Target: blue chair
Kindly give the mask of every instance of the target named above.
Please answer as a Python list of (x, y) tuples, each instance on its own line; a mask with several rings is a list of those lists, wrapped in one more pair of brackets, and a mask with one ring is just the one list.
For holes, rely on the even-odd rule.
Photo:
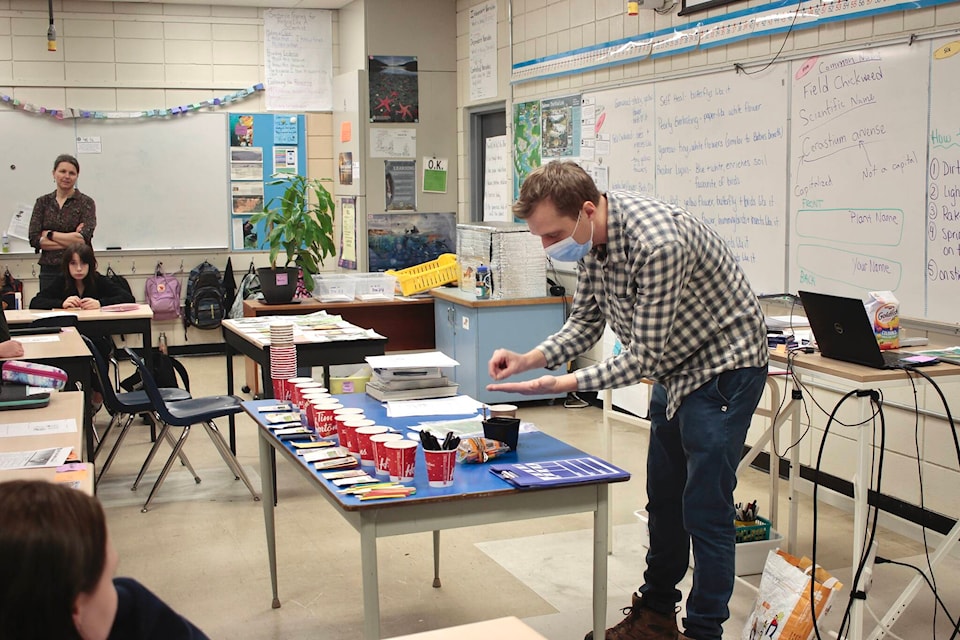
[(143, 386), (155, 412), (162, 423), (161, 431), (138, 475), (134, 488), (136, 488), (150, 464), (161, 442), (169, 432), (170, 427), (183, 427), (183, 430), (153, 487), (150, 494), (141, 511), (147, 512), (152, 501), (181, 450), (194, 424), (203, 424), (205, 430), (223, 459), (234, 474), (235, 478), (243, 481), (256, 502), (261, 499), (255, 490), (213, 421), (214, 419), (232, 415), (242, 412), (241, 399), (236, 396), (212, 396), (169, 402), (165, 400), (151, 373), (140, 356), (128, 347), (125, 349), (141, 375)]
[[(117, 390), (116, 376), (111, 379), (110, 364), (91, 339), (86, 336), (81, 336), (92, 354), (95, 373), (100, 382), (103, 404), (110, 416), (110, 420), (103, 434), (99, 439), (93, 455), (95, 461), (112, 429), (117, 425), (121, 425), (119, 434), (96, 478), (96, 485), (100, 482), (112, 463), (136, 415), (143, 414), (148, 416), (154, 426), (157, 420), (153, 412), (153, 406), (145, 391), (121, 392)], [(176, 388), (161, 388), (161, 394), (166, 401), (173, 402), (191, 398), (188, 378), (182, 378), (188, 390)], [(180, 458), (182, 462), (193, 474), (196, 482), (201, 482), (185, 455), (181, 453)], [(176, 446), (171, 434), (166, 435), (171, 447)]]

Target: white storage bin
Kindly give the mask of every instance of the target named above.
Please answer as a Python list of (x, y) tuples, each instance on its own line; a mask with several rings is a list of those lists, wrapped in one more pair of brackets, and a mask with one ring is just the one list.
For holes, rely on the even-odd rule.
[[(762, 573), (769, 551), (777, 549), (781, 546), (783, 535), (771, 528), (769, 540), (736, 543), (735, 574), (739, 576), (758, 574)], [(645, 547), (649, 548), (648, 515), (645, 510), (638, 510), (634, 512), (642, 527), (641, 544)], [(694, 561), (691, 548), (688, 566), (693, 567)]]
[(396, 282), (396, 278), (390, 275), (383, 273), (362, 273), (354, 275), (356, 284), (355, 293), (357, 298), (364, 301), (376, 301), (393, 300), (395, 294)]
[(321, 302), (351, 302), (355, 300), (356, 286), (356, 277), (352, 274), (343, 274), (334, 273), (330, 274), (319, 274), (315, 279), (315, 287), (313, 293), (314, 297), (318, 298)]

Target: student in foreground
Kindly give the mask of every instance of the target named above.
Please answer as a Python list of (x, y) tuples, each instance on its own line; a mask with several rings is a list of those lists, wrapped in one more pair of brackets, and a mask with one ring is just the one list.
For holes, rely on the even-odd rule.
[[(608, 323), (624, 347), (621, 353), (600, 363), (560, 376), (547, 375), (525, 382), (499, 382), (487, 386), (488, 390), (536, 394), (599, 390), (628, 386), (646, 378), (655, 381), (650, 404), (651, 431), (647, 462), (647, 505), (650, 540), (642, 586), (633, 596), (625, 619), (605, 633), (606, 640), (720, 640), (735, 579), (735, 474), (751, 418), (761, 396), (767, 370), (768, 355), (763, 314), (745, 276), (723, 239), (695, 216), (678, 207), (633, 192), (613, 191), (601, 195), (590, 176), (574, 162), (553, 162), (536, 169), (525, 179), (513, 211), (542, 242), (547, 255), (554, 259), (579, 262), (578, 284), (571, 315), (562, 328), (526, 354), (497, 349), (488, 363), (489, 375), (497, 382), (533, 368), (561, 366), (592, 347)], [(682, 596), (677, 587), (687, 572), (691, 540), (695, 559), (693, 584), (686, 602), (683, 634), (678, 628), (675, 609)]]
[(2, 306), (0, 306), (0, 358), (18, 358), (23, 356), (24, 352), (22, 344), (18, 341), (12, 340), (8, 326)]
[(29, 307), (33, 309), (95, 309), (114, 304), (135, 302), (133, 295), (97, 272), (97, 263), (92, 246), (82, 243), (75, 243), (64, 250), (61, 265), (62, 275), (37, 294), (31, 301)]
[(207, 636), (134, 579), (113, 578), (119, 559), (110, 541), (102, 508), (96, 499), (69, 487), (43, 481), (10, 481), (0, 484), (0, 571), (0, 635), (11, 640), (205, 640)]

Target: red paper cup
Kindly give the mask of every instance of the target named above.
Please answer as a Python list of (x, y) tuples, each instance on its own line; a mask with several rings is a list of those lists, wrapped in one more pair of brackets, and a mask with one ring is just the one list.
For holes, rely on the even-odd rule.
[(388, 467), (390, 480), (396, 482), (406, 482), (414, 480), (416, 454), (418, 443), (408, 439), (387, 441), (384, 446), (387, 450)]
[(376, 462), (375, 471), (375, 475), (381, 477), (389, 477), (389, 470), (387, 454), (388, 454), (385, 443), (391, 441), (402, 440), (404, 435), (394, 432), (387, 432), (374, 435), (370, 437), (371, 444), (373, 448)]
[(335, 411), (342, 406), (335, 400), (324, 399), (313, 402), (311, 405), (313, 416), (313, 420), (318, 437), (323, 438), (333, 436), (336, 432), (336, 424), (334, 421)]
[(359, 446), (356, 433), (356, 429), (360, 427), (374, 426), (376, 423), (372, 420), (361, 418), (357, 418), (352, 420), (347, 420), (341, 423), (340, 430), (341, 436), (340, 445), (346, 447), (358, 461), (360, 460)]
[(282, 401), (286, 401), (290, 400), (289, 391), (288, 379), (283, 379), (273, 378), (273, 394), (275, 399)]
[(342, 409), (335, 410), (334, 421), (337, 434), (340, 446), (347, 447), (350, 438), (352, 434), (345, 433), (343, 423), (350, 421), (365, 419), (363, 414), (339, 413)]
[(373, 467), (377, 464), (372, 443), (371, 442), (371, 436), (386, 433), (390, 430), (388, 427), (376, 425), (370, 426), (358, 427), (355, 431), (360, 459), (361, 465)]
[(288, 385), (290, 386), (291, 396), (291, 401), (299, 406), (302, 406), (302, 398), (301, 393), (304, 384), (315, 384), (322, 387), (322, 383), (316, 383), (312, 378), (306, 377), (295, 377), (288, 380)]
[(456, 461), (457, 449), (443, 450), (425, 450), (424, 451), (427, 475), (429, 486), (440, 488), (452, 486), (453, 482), (454, 469)]
[(324, 391), (315, 391), (311, 389), (301, 391), (302, 404), (305, 406), (322, 399), (333, 399), (331, 395)]

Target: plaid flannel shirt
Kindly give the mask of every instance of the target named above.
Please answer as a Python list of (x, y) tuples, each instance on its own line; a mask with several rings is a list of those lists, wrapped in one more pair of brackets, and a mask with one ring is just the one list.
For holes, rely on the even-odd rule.
[(607, 192), (607, 252), (595, 250), (580, 261), (578, 283), (570, 317), (561, 329), (538, 346), (552, 369), (585, 352), (599, 340), (607, 323), (623, 345), (622, 353), (575, 372), (579, 390), (599, 390), (627, 386), (648, 378), (664, 384), (668, 395), (667, 417), (672, 417), (685, 397), (719, 373), (739, 368), (765, 366), (769, 360), (763, 313), (746, 277), (720, 235), (685, 210), (629, 191)]

